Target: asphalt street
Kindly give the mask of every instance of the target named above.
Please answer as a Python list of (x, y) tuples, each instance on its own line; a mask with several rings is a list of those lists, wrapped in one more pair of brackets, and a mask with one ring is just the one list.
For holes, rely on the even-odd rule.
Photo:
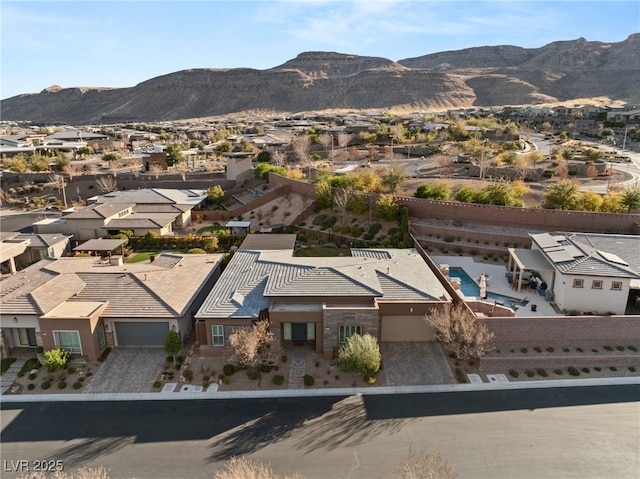
[(21, 464), (32, 468), (37, 460), (61, 461), (67, 470), (84, 465), (108, 467), (111, 478), (211, 478), (228, 457), (241, 455), (270, 464), (278, 475), (298, 473), (305, 478), (389, 478), (409, 448), (439, 452), (462, 479), (503, 478), (598, 478), (637, 479), (640, 475), (640, 385), (368, 396), (174, 401), (3, 403), (1, 413), (2, 478), (20, 477), (12, 469)]

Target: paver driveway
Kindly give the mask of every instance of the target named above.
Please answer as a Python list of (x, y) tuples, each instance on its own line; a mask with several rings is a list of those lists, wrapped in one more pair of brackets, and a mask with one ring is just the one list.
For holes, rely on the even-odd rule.
[(438, 343), (382, 343), (381, 348), (384, 372), (386, 377), (387, 385), (392, 386), (455, 384), (456, 382), (442, 351)]
[(137, 348), (114, 348), (108, 357), (95, 374), (85, 391), (87, 393), (126, 393), (151, 392), (153, 382), (162, 369), (166, 355), (161, 348), (135, 347)]

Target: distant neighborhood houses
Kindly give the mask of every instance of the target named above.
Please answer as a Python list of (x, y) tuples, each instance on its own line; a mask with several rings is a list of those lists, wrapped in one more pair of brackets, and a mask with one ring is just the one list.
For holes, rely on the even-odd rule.
[(116, 191), (89, 199), (90, 205), (81, 209), (72, 208), (64, 211), (61, 217), (46, 218), (33, 224), (34, 232), (42, 234), (58, 232), (73, 236), (74, 240), (79, 241), (97, 238), (118, 233), (122, 230), (130, 230), (137, 236), (144, 236), (149, 230), (160, 236), (171, 236), (176, 228), (183, 228), (191, 222), (191, 211), (199, 209), (208, 196), (206, 190), (181, 190), (152, 188), (136, 190)]

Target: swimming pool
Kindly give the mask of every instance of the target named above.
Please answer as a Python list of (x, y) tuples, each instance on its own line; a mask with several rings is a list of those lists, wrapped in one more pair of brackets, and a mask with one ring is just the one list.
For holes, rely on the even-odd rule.
[[(467, 297), (480, 297), (480, 289), (478, 285), (466, 272), (462, 267), (449, 267), (449, 275), (451, 278), (455, 277), (460, 279), (462, 293)], [(515, 310), (526, 305), (528, 301), (499, 294), (487, 291), (487, 301), (497, 301), (510, 308)]]

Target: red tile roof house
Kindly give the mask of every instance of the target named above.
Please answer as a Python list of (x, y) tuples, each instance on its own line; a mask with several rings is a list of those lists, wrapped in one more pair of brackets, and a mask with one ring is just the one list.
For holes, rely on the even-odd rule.
[(4, 280), (0, 297), (0, 333), (3, 355), (8, 348), (41, 346), (46, 350), (63, 346), (88, 360), (96, 360), (107, 346), (162, 346), (168, 330), (175, 329), (184, 337), (192, 330), (192, 318), (213, 286), (220, 273), (221, 254), (203, 255), (181, 255), (163, 253), (152, 263), (122, 263), (117, 261), (105, 262), (97, 258), (46, 258)]
[[(273, 332), (283, 345), (307, 345), (328, 359), (335, 356), (339, 347), (353, 333), (369, 333), (384, 341), (434, 341), (435, 331), (422, 320), (425, 314), (432, 306), (451, 301), (443, 286), (414, 249), (351, 249), (351, 256), (337, 257), (293, 257), (294, 235), (264, 235), (254, 234), (249, 236), (236, 252), (196, 315), (196, 336), (200, 344), (200, 354), (221, 355), (228, 353), (229, 336), (237, 327), (247, 327), (260, 318), (268, 318)], [(284, 237), (278, 246), (276, 237)]]

